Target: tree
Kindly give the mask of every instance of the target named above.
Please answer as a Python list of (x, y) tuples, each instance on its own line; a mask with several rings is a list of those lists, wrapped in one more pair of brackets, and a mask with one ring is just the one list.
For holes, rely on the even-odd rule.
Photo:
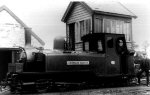
[(147, 42), (149, 41), (144, 41), (143, 46), (144, 52), (147, 57), (147, 50), (150, 45), (150, 43)]
[(134, 42), (133, 43), (133, 48), (134, 50), (138, 48), (140, 46)]
[(143, 55), (145, 53), (141, 51), (136, 51), (136, 53), (134, 57), (134, 63), (136, 64), (140, 64), (143, 59)]

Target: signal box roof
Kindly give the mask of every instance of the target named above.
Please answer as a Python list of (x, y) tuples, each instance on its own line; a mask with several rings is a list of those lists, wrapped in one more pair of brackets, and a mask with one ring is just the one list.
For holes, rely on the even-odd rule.
[(85, 1), (87, 2), (79, 1), (72, 1), (74, 2), (70, 2), (70, 4), (69, 4), (67, 9), (62, 19), (63, 22), (65, 22), (67, 17), (68, 17), (68, 16), (74, 5), (74, 4), (78, 4), (77, 3), (82, 5), (91, 15), (94, 13), (102, 14), (107, 15), (118, 16), (123, 17), (136, 18), (138, 17), (123, 5), (121, 3), (117, 2), (104, 2), (96, 1), (98, 2), (92, 1), (87, 1), (89, 2)]

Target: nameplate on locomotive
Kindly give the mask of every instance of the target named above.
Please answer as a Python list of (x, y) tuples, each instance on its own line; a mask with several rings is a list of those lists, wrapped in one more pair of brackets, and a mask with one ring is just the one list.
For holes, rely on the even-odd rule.
[(67, 61), (67, 65), (89, 65), (89, 61)]

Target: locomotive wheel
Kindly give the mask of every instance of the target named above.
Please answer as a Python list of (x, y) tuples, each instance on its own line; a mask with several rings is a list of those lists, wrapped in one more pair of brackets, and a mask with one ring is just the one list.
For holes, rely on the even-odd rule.
[(57, 84), (56, 86), (55, 81), (49, 80), (49, 82), (48, 89), (46, 90), (50, 91), (54, 91), (58, 89)]
[(41, 80), (37, 80), (35, 83), (35, 88), (37, 92), (46, 92), (48, 89), (50, 84), (49, 80), (45, 79), (39, 79)]
[(23, 82), (21, 80), (17, 80), (16, 77), (14, 80), (13, 78), (12, 84), (11, 82), (10, 89), (11, 93), (16, 93), (17, 91), (21, 92), (22, 90), (23, 85), (22, 87)]
[(7, 88), (5, 87), (9, 84), (8, 83), (6, 79), (0, 82), (0, 89), (2, 92), (2, 89)]

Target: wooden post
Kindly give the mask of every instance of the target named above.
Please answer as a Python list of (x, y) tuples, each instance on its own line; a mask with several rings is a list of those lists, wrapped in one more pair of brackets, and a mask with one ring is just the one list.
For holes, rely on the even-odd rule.
[(15, 62), (15, 51), (12, 51), (12, 64), (16, 63)]

